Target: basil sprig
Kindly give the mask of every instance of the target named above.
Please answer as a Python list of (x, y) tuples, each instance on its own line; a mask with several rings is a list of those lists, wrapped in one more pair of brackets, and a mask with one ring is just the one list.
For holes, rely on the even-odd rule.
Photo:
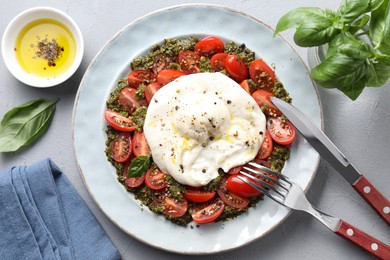
[(12, 109), (5, 114), (0, 124), (0, 152), (14, 152), (19, 150), (30, 144), (43, 134), (48, 128), (51, 122), (55, 112), (56, 104), (59, 99), (52, 100), (44, 99), (38, 99), (26, 103)]
[(140, 177), (146, 173), (150, 166), (150, 157), (148, 156), (138, 156), (132, 161), (128, 169), (128, 172), (127, 177), (131, 178), (134, 177)]
[(353, 100), (359, 96), (365, 87), (378, 87), (384, 85), (390, 77), (390, 7), (389, 0), (342, 0), (337, 11), (312, 7), (303, 7), (295, 9), (282, 16), (275, 29), (275, 35), (290, 28), (295, 28), (294, 42), (301, 47), (309, 47), (327, 45), (328, 49), (325, 59), (311, 71), (312, 78), (321, 86), (327, 88), (337, 88)]

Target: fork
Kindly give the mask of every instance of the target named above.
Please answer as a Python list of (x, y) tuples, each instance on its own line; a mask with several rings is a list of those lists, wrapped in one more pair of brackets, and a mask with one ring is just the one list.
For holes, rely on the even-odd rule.
[(383, 259), (390, 259), (390, 247), (384, 243), (374, 238), (343, 220), (324, 213), (314, 208), (307, 199), (304, 192), (299, 185), (295, 183), (286, 176), (254, 162), (249, 162), (242, 168), (240, 172), (243, 175), (237, 175), (240, 179), (255, 189), (261, 192), (283, 206), (296, 210), (304, 211), (310, 214), (335, 233), (351, 241), (377, 257)]

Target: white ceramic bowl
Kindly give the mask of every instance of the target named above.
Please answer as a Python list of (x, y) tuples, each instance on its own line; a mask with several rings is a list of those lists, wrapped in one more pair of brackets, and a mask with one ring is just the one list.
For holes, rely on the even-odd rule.
[[(24, 11), (15, 17), (8, 25), (3, 35), (1, 48), (4, 61), (9, 71), (20, 81), (28, 85), (35, 87), (43, 88), (55, 86), (63, 82), (72, 76), (78, 68), (82, 59), (84, 51), (84, 44), (81, 32), (78, 26), (72, 18), (65, 13), (56, 9), (48, 7), (36, 7)], [(14, 50), (18, 34), (27, 24), (38, 19), (53, 19), (65, 25), (73, 35), (75, 42), (76, 54), (72, 64), (64, 73), (54, 77), (39, 77), (26, 72), (20, 65), (18, 61)]]

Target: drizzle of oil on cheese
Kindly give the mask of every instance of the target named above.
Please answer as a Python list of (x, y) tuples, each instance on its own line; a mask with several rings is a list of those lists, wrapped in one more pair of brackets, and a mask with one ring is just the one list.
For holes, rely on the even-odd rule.
[(52, 78), (61, 75), (69, 69), (75, 58), (76, 52), (76, 42), (71, 32), (64, 24), (52, 19), (37, 19), (24, 26), (17, 36), (14, 50), (18, 61), (21, 67), (28, 73), (38, 77), (43, 77)]

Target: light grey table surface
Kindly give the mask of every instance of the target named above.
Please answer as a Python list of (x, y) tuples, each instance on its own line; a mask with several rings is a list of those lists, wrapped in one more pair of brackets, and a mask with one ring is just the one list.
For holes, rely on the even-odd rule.
[[(73, 77), (59, 86), (47, 89), (40, 89), (27, 86), (19, 82), (8, 72), (2, 59), (0, 63), (0, 118), (13, 107), (33, 99), (44, 97), (49, 98), (60, 97), (55, 117), (47, 133), (31, 147), (14, 154), (0, 154), (0, 167), (5, 168), (14, 165), (28, 165), (49, 156), (65, 173), (94, 214), (125, 259), (182, 259), (183, 255), (165, 252), (145, 245), (117, 228), (104, 214), (88, 193), (78, 171), (72, 143), (72, 116), (74, 101), (80, 81), (90, 62), (104, 44), (118, 31), (132, 21), (150, 12), (169, 6), (194, 2), (169, 0), (163, 1), (86, 1), (76, 0), (59, 1), (19, 0), (9, 1), (1, 0), (0, 13), (0, 31), (2, 36), (9, 21), (22, 10), (38, 6), (49, 6), (57, 8), (69, 14), (79, 25), (83, 34), (85, 43), (85, 54), (81, 66)], [(390, 197), (390, 82), (385, 87), (366, 89), (358, 100), (353, 102), (338, 92), (320, 89), (319, 93), (323, 108), (325, 132), (354, 165), (388, 198)], [(335, 235), (310, 216), (300, 212), (293, 212), (285, 222), (265, 237), (235, 250), (214, 255), (200, 256), (185, 256), (189, 259), (370, 259), (369, 255), (359, 248)], [(340, 217), (390, 245), (390, 229), (335, 170), (325, 162), (321, 161), (317, 175), (308, 193), (308, 197), (315, 206), (330, 214)], [(291, 9), (301, 6), (316, 6), (334, 9), (338, 7), (339, 1), (305, 0), (275, 1), (257, 0), (210, 0), (197, 2), (223, 5), (245, 12), (263, 21), (274, 28), (279, 18)], [(306, 62), (307, 50), (296, 46), (292, 41), (293, 30), (282, 33)]]

